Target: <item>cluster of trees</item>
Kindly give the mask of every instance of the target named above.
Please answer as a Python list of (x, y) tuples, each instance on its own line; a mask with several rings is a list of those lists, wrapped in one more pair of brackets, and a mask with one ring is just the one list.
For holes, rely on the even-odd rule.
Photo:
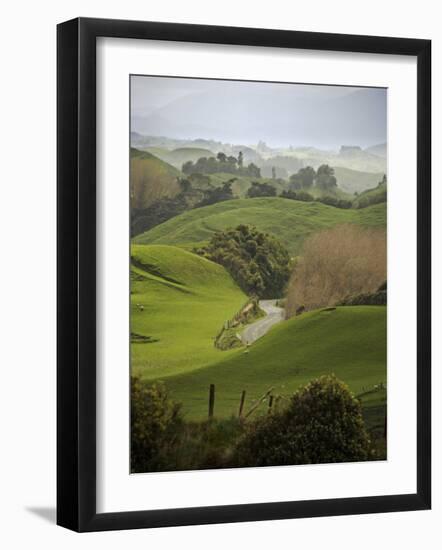
[(280, 242), (272, 236), (258, 231), (255, 227), (242, 224), (235, 228), (215, 233), (206, 247), (197, 250), (196, 252), (225, 267), (240, 287), (249, 295), (255, 295), (261, 298), (274, 298), (282, 295), (290, 275), (290, 258), (288, 252)]
[(277, 195), (276, 188), (270, 184), (266, 183), (252, 182), (251, 186), (248, 188), (246, 196), (249, 198), (264, 197), (273, 197)]
[(182, 171), (186, 175), (199, 173), (201, 174), (224, 173), (228, 173), (259, 178), (262, 176), (260, 170), (254, 163), (250, 163), (247, 167), (243, 165), (243, 155), (241, 151), (237, 157), (233, 156), (228, 156), (220, 151), (216, 157), (202, 157), (195, 162), (189, 161), (183, 164)]
[(302, 257), (297, 260), (287, 289), (286, 306), (286, 317), (291, 317), (301, 312), (335, 305), (350, 296), (376, 292), (386, 279), (386, 234), (384, 229), (366, 228), (356, 225), (341, 225), (314, 233), (304, 241)]
[(289, 184), (290, 190), (307, 190), (314, 186), (322, 190), (334, 190), (337, 186), (337, 181), (334, 173), (334, 169), (326, 164), (324, 164), (318, 167), (317, 172), (313, 168), (309, 166), (302, 168), (295, 174), (290, 177)]
[(235, 198), (232, 189), (232, 185), (235, 180), (235, 177), (217, 187), (211, 187), (209, 177), (199, 174), (193, 174), (187, 178), (177, 178), (180, 188), (180, 192), (173, 197), (166, 197), (158, 199), (148, 207), (144, 209), (131, 208), (131, 235), (135, 236), (156, 226), (190, 209), (205, 206), (227, 200), (231, 200)]
[(148, 207), (144, 209), (131, 208), (131, 235), (134, 236), (138, 235), (180, 214), (189, 208), (189, 199), (187, 191), (182, 191), (173, 197), (165, 197), (157, 200)]
[(233, 179), (223, 183), (220, 187), (206, 189), (204, 198), (195, 206), (197, 207), (201, 207), (232, 199), (235, 198), (232, 189), (232, 184), (235, 180), (234, 177)]

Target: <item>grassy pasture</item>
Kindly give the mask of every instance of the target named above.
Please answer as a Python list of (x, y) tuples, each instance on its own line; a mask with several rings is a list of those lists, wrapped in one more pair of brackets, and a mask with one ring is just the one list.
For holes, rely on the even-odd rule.
[(131, 253), (132, 258), (131, 277), (131, 331), (136, 337), (132, 338), (131, 351), (132, 373), (151, 380), (200, 368), (230, 354), (230, 351), (220, 351), (214, 347), (214, 339), (225, 321), (233, 316), (247, 300), (246, 295), (239, 289), (225, 269), (217, 264), (181, 249), (169, 246), (143, 246), (133, 245)]
[[(317, 310), (278, 324), (247, 350), (239, 349), (208, 366), (176, 376), (168, 377), (166, 369), (158, 369), (156, 375), (163, 378), (174, 399), (183, 402), (186, 415), (191, 421), (207, 417), (208, 389), (212, 382), (216, 387), (215, 416), (227, 418), (237, 413), (241, 391), (245, 389), (247, 393), (246, 410), (272, 386), (276, 394), (289, 395), (300, 386), (323, 374), (332, 373), (347, 383), (355, 394), (360, 394), (380, 383), (386, 384), (386, 308), (382, 306), (356, 306), (352, 307), (340, 307), (331, 311)], [(385, 392), (373, 392), (362, 397), (363, 404), (377, 412), (385, 404)], [(379, 422), (379, 413), (373, 421)]]
[(188, 211), (167, 221), (136, 237), (133, 241), (138, 244), (166, 244), (188, 248), (207, 243), (214, 232), (236, 226), (241, 223), (254, 225), (261, 231), (271, 233), (285, 245), (291, 254), (296, 255), (300, 253), (304, 239), (314, 231), (345, 223), (355, 223), (367, 226), (386, 226), (386, 204), (379, 204), (362, 209), (340, 209), (319, 203), (309, 203), (276, 197), (271, 198), (235, 199)]

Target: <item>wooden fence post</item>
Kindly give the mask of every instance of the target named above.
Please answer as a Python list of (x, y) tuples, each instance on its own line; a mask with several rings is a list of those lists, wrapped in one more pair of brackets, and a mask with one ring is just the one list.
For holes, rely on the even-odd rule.
[(275, 400), (274, 408), (276, 411), (277, 413), (279, 410), (279, 405), (281, 400), (281, 396), (279, 395), (278, 395)]
[(273, 395), (270, 395), (269, 397), (268, 410), (268, 414), (272, 413), (271, 412), (272, 407), (273, 403), (273, 399), (274, 399)]
[(244, 389), (241, 394), (239, 410), (239, 418), (243, 417), (242, 416), (245, 400), (246, 392)]
[(213, 418), (214, 411), (215, 397), (215, 386), (214, 384), (210, 384), (209, 393), (209, 408), (208, 413), (209, 419)]
[(269, 396), (270, 396), (274, 388), (272, 387), (252, 406), (246, 414), (245, 417), (246, 418), (252, 414), (267, 398)]

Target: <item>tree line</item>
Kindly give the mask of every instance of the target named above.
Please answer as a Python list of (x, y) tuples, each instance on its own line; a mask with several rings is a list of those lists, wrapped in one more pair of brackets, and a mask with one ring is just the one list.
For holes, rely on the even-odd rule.
[(224, 152), (219, 152), (216, 157), (203, 157), (194, 162), (190, 161), (185, 162), (182, 167), (182, 172), (187, 175), (194, 174), (203, 174), (224, 173), (235, 174), (245, 176), (260, 178), (261, 176), (261, 171), (253, 162), (244, 167), (243, 155), (241, 151), (237, 157), (231, 155), (227, 156)]

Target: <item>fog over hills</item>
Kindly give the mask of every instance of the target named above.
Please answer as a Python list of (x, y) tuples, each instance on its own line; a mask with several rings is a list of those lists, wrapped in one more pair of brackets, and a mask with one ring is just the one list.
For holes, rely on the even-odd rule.
[(153, 136), (166, 136), (177, 139), (206, 139), (232, 143), (255, 144), (262, 140), (272, 147), (290, 147), (311, 146), (322, 149), (339, 149), (341, 145), (357, 145), (364, 148), (386, 143), (386, 89), (296, 84), (282, 84), (254, 82), (135, 76), (131, 80), (131, 128), (133, 132)]

